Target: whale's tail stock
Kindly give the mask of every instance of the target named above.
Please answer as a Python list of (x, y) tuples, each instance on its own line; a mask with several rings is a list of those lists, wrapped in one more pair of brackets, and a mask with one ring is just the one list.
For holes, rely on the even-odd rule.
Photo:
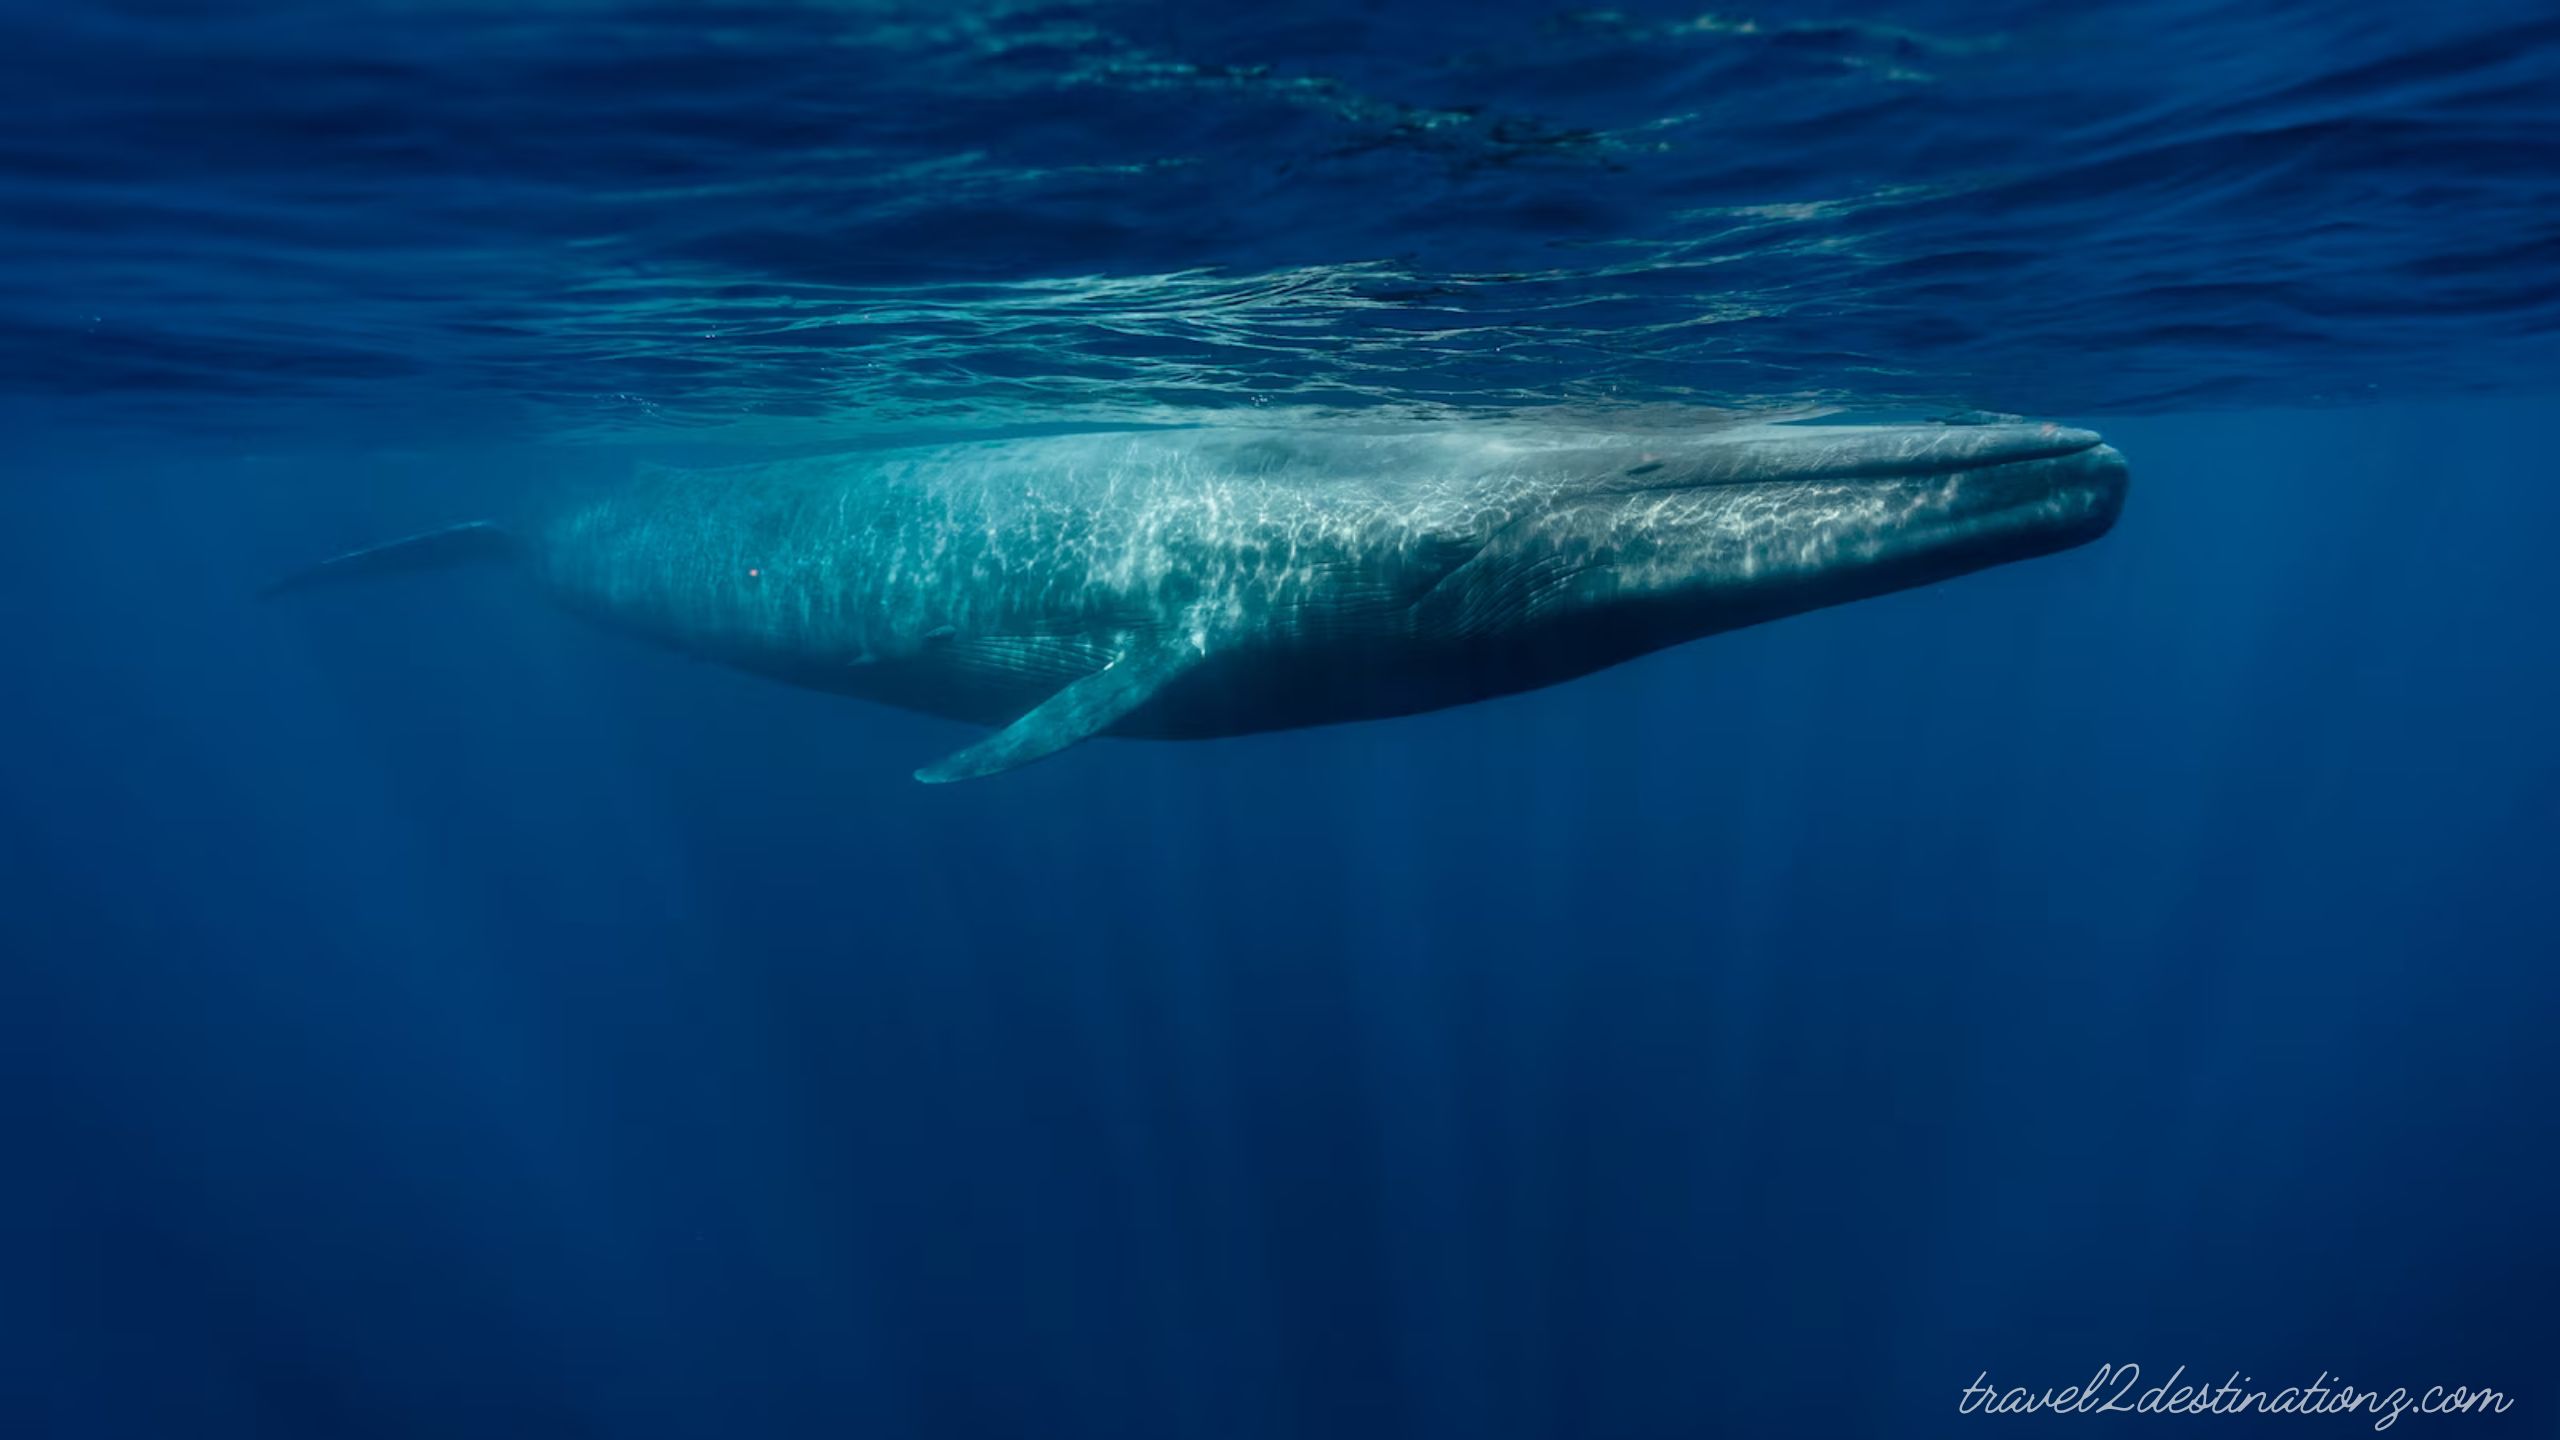
[(517, 537), (494, 522), (480, 519), (390, 541), (342, 554), (283, 576), (256, 592), (262, 599), (319, 586), (399, 574), (515, 560), (521, 552)]

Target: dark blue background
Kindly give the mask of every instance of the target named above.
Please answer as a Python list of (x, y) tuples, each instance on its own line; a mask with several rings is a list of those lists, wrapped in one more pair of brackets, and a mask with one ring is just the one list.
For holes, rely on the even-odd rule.
[[(1664, 1437), (2257, 1428), (2228, 1420), (1959, 1418), (1965, 1384), (2073, 1385), (2107, 1362), (2284, 1384), (2492, 1385), (2516, 1397), (2504, 1422), (2407, 1417), (2398, 1433), (2548, 1433), (2555, 1404), (2560, 761), (2560, 501), (2548, 448), (2560, 297), (2560, 32), (2541, 5), (1814, 3), (1702, 22), (1691, 6), (1010, 4), (844, 7), (102, 3), (0, 12), (0, 1435)], [(1533, 696), (1393, 723), (1198, 745), (1096, 744), (996, 783), (927, 790), (905, 776), (970, 732), (695, 666), (577, 626), (502, 574), (452, 574), (260, 607), (254, 585), (311, 558), (675, 457), (1052, 423), (1776, 401), (2027, 409), (2103, 429), (2136, 467), (2123, 525), (2090, 549), (1719, 639)], [(2268, 1434), (2366, 1433), (2337, 1417), (2266, 1422)]]
[(0, 942), (7, 952), (16, 1343), (39, 1434), (1407, 1434), (1958, 1433), (1957, 1393), (1977, 1375), (2060, 1386), (2111, 1360), (2297, 1383), (2498, 1385), (2528, 1431), (2551, 1400), (2553, 957), (2555, 490), (2530, 480), (2541, 410), (2514, 405), (2118, 422), (2139, 486), (2119, 532), (2089, 550), (1711, 641), (1546, 693), (1402, 722), (1197, 745), (1099, 744), (997, 783), (927, 790), (904, 775), (966, 730), (767, 686), (587, 632), (501, 576), (446, 576), (259, 609), (241, 576), (423, 517), (468, 472), (496, 493), (522, 478), (430, 455), (342, 468), (243, 460), (125, 468), (14, 495), (4, 590), (13, 642)]

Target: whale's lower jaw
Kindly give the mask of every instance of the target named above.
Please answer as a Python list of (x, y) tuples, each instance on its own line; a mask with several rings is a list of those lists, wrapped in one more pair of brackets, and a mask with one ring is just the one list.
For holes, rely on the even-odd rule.
[(2078, 547), (2108, 534), (2119, 517), (2129, 484), (2128, 467), (2113, 447), (2094, 445), (2074, 453), (1897, 482), (1920, 489), (1930, 500), (1899, 527), (1871, 537), (1839, 537), (1831, 562), (1796, 573), (1777, 573), (1761, 584), (1741, 583), (1712, 587), (1721, 602), (1710, 611), (1719, 632), (1808, 610), (1868, 599)]
[(1555, 684), (1707, 636), (1926, 585), (2088, 544), (2113, 527), (2126, 496), (2127, 469), (2121, 455), (2091, 438), (2075, 451), (1946, 471), (1717, 484), (1660, 498), (1610, 497), (1545, 515), (1507, 530), (1417, 608), (1417, 632), (1431, 641), (1388, 663), (1377, 691), (1392, 697), (1398, 713), (1485, 698)]

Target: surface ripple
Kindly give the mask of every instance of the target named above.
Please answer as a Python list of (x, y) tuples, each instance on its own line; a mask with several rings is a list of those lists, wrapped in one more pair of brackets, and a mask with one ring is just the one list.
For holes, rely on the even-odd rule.
[(708, 428), (792, 437), (910, 426), (1156, 418), (1267, 406), (1348, 410), (1827, 402), (2079, 414), (2547, 388), (2560, 304), (2560, 23), (2538, 5), (2403, 7), (2405, 13), (2221, 0), (2073, 8), (1979, 0), (1706, 15), (1678, 6), (1288, 4), (430, 5), (103, 5), (0, 16), (0, 385), (15, 395), (198, 426), (294, 427), (323, 412), (381, 427), (481, 424), (553, 438)]

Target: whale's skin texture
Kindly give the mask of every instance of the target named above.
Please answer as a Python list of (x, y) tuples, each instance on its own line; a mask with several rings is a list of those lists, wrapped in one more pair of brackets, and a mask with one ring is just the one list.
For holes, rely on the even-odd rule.
[[(653, 468), (519, 531), (518, 544), (550, 591), (571, 609), (691, 654), (789, 682), (1009, 730), (922, 778), (963, 778), (1025, 763), (1091, 734), (1200, 738), (1413, 713), (1543, 686), (1706, 635), (2080, 544), (2110, 527), (2125, 494), (2125, 464), (2093, 434), (2046, 425), (1737, 425), (1642, 429), (1512, 423), (1385, 430), (1316, 426), (1135, 431), (994, 440), (695, 471)], [(398, 554), (398, 543), (347, 560)]]

